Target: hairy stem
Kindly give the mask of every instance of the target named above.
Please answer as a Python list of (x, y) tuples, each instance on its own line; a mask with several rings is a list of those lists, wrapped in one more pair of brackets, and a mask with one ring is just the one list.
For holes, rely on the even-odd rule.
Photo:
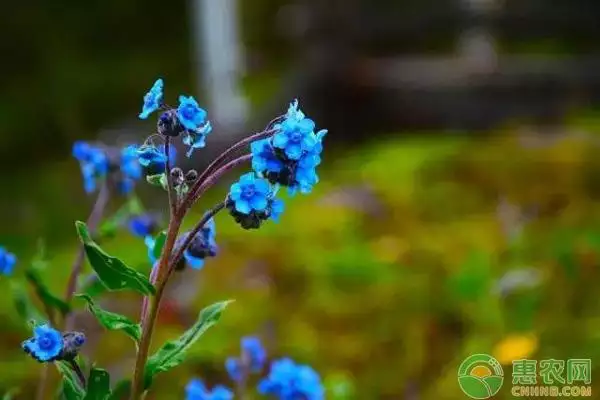
[[(264, 129), (266, 130), (244, 138), (227, 149), (216, 158), (199, 176), (195, 183), (189, 191), (188, 195), (184, 200), (182, 206), (183, 209), (189, 209), (193, 204), (201, 187), (206, 179), (208, 179), (212, 173), (231, 157), (231, 155), (255, 141), (265, 138), (273, 134), (276, 131), (272, 129)], [(269, 123), (268, 128), (269, 128), (271, 124), (277, 121), (281, 117), (278, 117)]]
[(162, 297), (169, 275), (168, 271), (169, 267), (169, 259), (174, 247), (179, 229), (183, 218), (176, 212), (169, 223), (166, 240), (160, 258), (156, 273), (156, 294), (148, 299), (150, 303), (147, 311), (143, 311), (142, 319), (141, 323), (142, 327), (142, 334), (139, 345), (136, 359), (134, 375), (131, 393), (131, 400), (139, 400), (143, 394), (144, 390), (144, 372), (154, 329)]

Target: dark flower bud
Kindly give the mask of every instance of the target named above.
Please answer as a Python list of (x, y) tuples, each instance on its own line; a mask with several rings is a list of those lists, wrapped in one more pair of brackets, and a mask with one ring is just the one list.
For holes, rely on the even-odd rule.
[(185, 176), (185, 180), (187, 183), (191, 183), (195, 182), (198, 178), (198, 174), (197, 171), (192, 169), (187, 172)]
[(176, 168), (172, 168), (170, 172), (172, 180), (174, 185), (177, 186), (181, 185), (184, 181), (184, 174), (182, 169), (178, 167), (174, 167)]
[(157, 130), (159, 134), (166, 136), (176, 137), (182, 133), (184, 129), (179, 120), (177, 116), (176, 110), (170, 110), (162, 113), (158, 120), (157, 126)]

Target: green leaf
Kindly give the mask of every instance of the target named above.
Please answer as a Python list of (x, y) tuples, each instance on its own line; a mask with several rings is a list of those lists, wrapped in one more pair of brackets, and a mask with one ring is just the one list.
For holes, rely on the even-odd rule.
[(111, 394), (107, 400), (128, 400), (131, 389), (131, 380), (120, 380), (115, 386)]
[(85, 294), (80, 294), (76, 296), (83, 299), (87, 302), (89, 311), (95, 316), (100, 324), (105, 328), (109, 330), (121, 330), (136, 342), (139, 342), (141, 335), (141, 328), (139, 324), (135, 323), (128, 318), (122, 315), (103, 310), (95, 304), (91, 297)]
[(166, 231), (161, 231), (157, 236), (155, 240), (154, 246), (152, 250), (154, 258), (158, 260), (160, 258), (166, 239)]
[(154, 186), (162, 187), (165, 190), (167, 190), (168, 184), (166, 173), (160, 173), (162, 174), (150, 175), (146, 176), (146, 179), (148, 183)]
[(156, 374), (170, 370), (183, 362), (187, 351), (207, 330), (218, 322), (221, 316), (222, 311), (232, 302), (232, 300), (215, 303), (203, 309), (200, 313), (198, 319), (192, 327), (176, 340), (167, 342), (153, 355), (149, 358), (145, 368), (145, 389), (151, 385), (153, 379)]
[(10, 283), (13, 298), (16, 311), (21, 318), (28, 323), (32, 320), (39, 321), (47, 319), (37, 308), (33, 303), (30, 298), (22, 283), (13, 279)]
[(63, 389), (62, 391), (64, 396), (66, 400), (83, 400), (85, 396), (85, 392), (80, 383), (76, 374), (68, 364), (61, 361), (59, 361), (54, 363), (62, 376)]
[(70, 305), (57, 296), (53, 295), (43, 281), (37, 270), (30, 268), (25, 271), (25, 276), (29, 283), (31, 284), (40, 300), (44, 303), (47, 308), (51, 310), (57, 310), (64, 315), (70, 312)]
[(82, 241), (88, 260), (102, 282), (110, 290), (119, 290), (130, 289), (145, 295), (152, 295), (156, 292), (154, 286), (148, 281), (147, 277), (128, 266), (121, 260), (108, 254), (97, 245), (91, 238), (86, 224), (80, 221), (76, 221), (76, 228), (81, 241)]
[(103, 369), (97, 368), (92, 368), (89, 375), (88, 379), (87, 390), (84, 400), (105, 400), (109, 397), (111, 393), (110, 386), (110, 377), (107, 371)]

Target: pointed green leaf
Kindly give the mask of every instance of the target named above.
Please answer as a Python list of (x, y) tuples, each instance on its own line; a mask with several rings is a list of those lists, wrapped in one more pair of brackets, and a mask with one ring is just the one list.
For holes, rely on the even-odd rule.
[(120, 380), (115, 386), (110, 396), (109, 396), (108, 400), (128, 400), (131, 389), (131, 380)]
[(63, 384), (62, 392), (66, 400), (84, 400), (85, 392), (80, 383), (76, 374), (68, 364), (61, 361), (59, 361), (54, 363), (62, 376), (62, 386)]
[(87, 390), (84, 400), (104, 400), (108, 399), (111, 393), (110, 386), (110, 377), (107, 371), (103, 369), (97, 368), (92, 368), (88, 377)]
[(97, 245), (91, 238), (89, 232), (85, 223), (77, 220), (76, 225), (77, 231), (84, 247), (88, 260), (102, 282), (110, 290), (119, 290), (130, 289), (145, 295), (152, 295), (156, 292), (154, 286), (148, 281), (147, 277), (128, 266), (121, 260), (108, 254)]
[(121, 330), (135, 341), (139, 342), (141, 335), (141, 328), (139, 324), (135, 323), (128, 318), (122, 315), (104, 310), (95, 304), (91, 297), (85, 294), (80, 294), (76, 296), (83, 299), (87, 302), (89, 311), (95, 316), (100, 324), (105, 328), (109, 330)]
[(168, 186), (168, 182), (167, 177), (165, 173), (160, 173), (162, 174), (150, 175), (146, 176), (146, 178), (147, 182), (154, 186), (162, 187), (162, 188), (166, 190)]
[(154, 246), (152, 250), (154, 258), (157, 260), (160, 258), (166, 239), (166, 231), (162, 231), (156, 236)]
[(57, 310), (64, 315), (71, 311), (70, 305), (57, 296), (53, 295), (43, 281), (37, 270), (31, 268), (25, 271), (25, 277), (34, 289), (38, 297), (45, 305), (45, 306), (51, 310)]
[(28, 322), (32, 320), (37, 321), (45, 320), (46, 318), (37, 308), (32, 302), (27, 292), (20, 281), (11, 280), (10, 285), (15, 306), (15, 308), (18, 314), (24, 321)]
[(145, 370), (145, 389), (150, 386), (155, 375), (161, 372), (167, 371), (177, 366), (183, 362), (187, 351), (208, 329), (217, 323), (221, 316), (222, 311), (232, 302), (232, 300), (215, 303), (203, 309), (200, 313), (198, 319), (192, 327), (176, 340), (167, 342), (153, 355), (148, 360)]

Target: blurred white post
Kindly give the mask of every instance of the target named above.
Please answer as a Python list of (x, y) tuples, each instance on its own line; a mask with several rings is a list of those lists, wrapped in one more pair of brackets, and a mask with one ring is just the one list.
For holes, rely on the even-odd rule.
[[(485, 26), (475, 26), (469, 28), (459, 36), (459, 54), (466, 62), (471, 72), (485, 74), (494, 72), (497, 66), (498, 58), (495, 41), (493, 36)], [(470, 14), (482, 16), (489, 15), (495, 11), (500, 5), (498, 0), (463, 0), (463, 5)]]
[(240, 93), (238, 86), (243, 69), (242, 60), (242, 52), (238, 29), (238, 19), (237, 0), (193, 0), (194, 47), (197, 72), (198, 86), (205, 88), (208, 96), (208, 108), (209, 118), (215, 127), (221, 128), (223, 132), (233, 132), (246, 122), (247, 105), (245, 100)]

